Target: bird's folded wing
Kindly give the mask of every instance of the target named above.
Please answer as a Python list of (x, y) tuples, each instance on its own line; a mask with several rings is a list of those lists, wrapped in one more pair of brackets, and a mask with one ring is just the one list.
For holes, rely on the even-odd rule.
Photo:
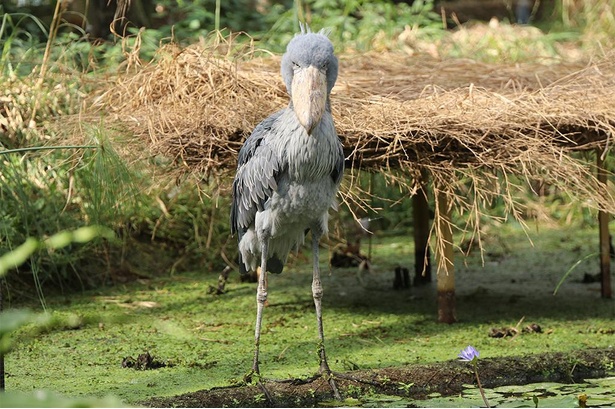
[(279, 111), (266, 119), (258, 125), (240, 150), (238, 158), (238, 167), (233, 186), (233, 199), (231, 209), (231, 228), (233, 233), (245, 231), (254, 221), (256, 212), (264, 209), (265, 202), (271, 197), (272, 192), (277, 189), (277, 181), (278, 175), (283, 166), (279, 157), (271, 148), (268, 138), (271, 134), (272, 126), (283, 111)]

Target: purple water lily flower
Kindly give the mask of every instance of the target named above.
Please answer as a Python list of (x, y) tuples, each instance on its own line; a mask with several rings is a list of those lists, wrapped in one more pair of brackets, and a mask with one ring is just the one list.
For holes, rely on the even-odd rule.
[(479, 351), (474, 348), (473, 346), (469, 345), (458, 354), (461, 361), (466, 362), (470, 362), (473, 366), (474, 371), (480, 393), (487, 408), (491, 408), (490, 407), (489, 403), (484, 393), (480, 380), (478, 372), (478, 365)]
[(469, 345), (466, 348), (462, 350), (458, 356), (459, 357), (461, 361), (467, 362), (471, 362), (479, 358), (479, 351), (474, 348), (474, 347)]

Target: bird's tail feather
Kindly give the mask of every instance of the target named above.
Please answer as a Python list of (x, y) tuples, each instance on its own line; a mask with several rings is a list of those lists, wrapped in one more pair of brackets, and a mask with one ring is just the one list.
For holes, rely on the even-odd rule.
[(274, 255), (267, 260), (267, 270), (272, 273), (277, 274), (278, 274), (282, 273), (284, 266), (284, 262)]
[[(278, 274), (282, 274), (284, 266), (284, 262), (276, 256), (272, 256), (267, 261), (267, 271), (271, 273)], [(247, 268), (240, 253), (239, 253), (238, 258), (239, 271), (241, 275), (249, 274), (252, 270)]]
[[(248, 232), (243, 230), (238, 230), (238, 243), (239, 247), (238, 258), (239, 271), (242, 276), (256, 270), (256, 268), (260, 262), (260, 255), (259, 257), (255, 247), (250, 250), (250, 246), (248, 246), (242, 250), (242, 245), (241, 245), (244, 235), (249, 234), (254, 235), (253, 231)], [(286, 259), (286, 256), (283, 260), (277, 255), (275, 254), (267, 259), (267, 271), (276, 274), (282, 273)], [(246, 252), (247, 259), (246, 261), (242, 255), (242, 251)]]

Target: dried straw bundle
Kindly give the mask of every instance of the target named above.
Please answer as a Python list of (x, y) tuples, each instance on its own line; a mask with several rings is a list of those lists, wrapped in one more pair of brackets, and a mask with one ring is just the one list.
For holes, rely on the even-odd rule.
[(196, 46), (181, 49), (174, 45), (167, 45), (159, 51), (157, 61), (140, 69), (137, 73), (119, 77), (116, 82), (93, 101), (92, 108), (101, 109), (114, 121), (122, 123), (137, 137), (148, 142), (153, 155), (161, 154), (170, 157), (186, 171), (208, 174), (213, 170), (228, 169), (234, 166), (238, 149), (251, 128), (263, 119), (264, 112), (272, 112), (280, 107), (276, 102), (283, 99), (285, 92), (274, 75), (247, 79), (238, 72), (236, 62), (223, 58), (206, 49)]
[[(557, 184), (571, 196), (592, 206), (615, 214), (615, 199), (595, 180), (592, 167), (571, 152), (598, 148), (603, 156), (608, 152), (615, 134), (615, 58), (611, 57), (583, 67), (568, 65), (487, 65), (466, 60), (438, 61), (430, 58), (395, 54), (343, 56), (338, 80), (332, 99), (336, 127), (343, 141), (351, 174), (358, 170), (387, 170), (388, 179), (415, 193), (421, 171), (427, 170), (433, 179), (435, 191), (448, 193), (456, 210), (470, 215), (470, 231), (478, 232), (480, 209), (495, 196), (505, 197), (511, 215), (519, 216), (514, 194), (517, 188), (506, 176), (503, 183), (498, 175), (518, 175), (528, 180), (539, 177), (547, 182)], [(116, 84), (101, 96), (94, 105), (125, 125), (138, 137), (147, 141), (152, 154), (162, 154), (173, 158), (184, 171), (207, 175), (235, 170), (238, 148), (258, 122), (289, 102), (279, 74), (279, 58), (253, 58), (254, 49), (232, 59), (220, 56), (215, 46), (194, 46), (182, 49), (172, 45), (161, 48), (158, 60), (132, 75), (119, 77)], [(361, 207), (368, 206), (356, 193), (353, 178), (348, 177), (343, 198)]]

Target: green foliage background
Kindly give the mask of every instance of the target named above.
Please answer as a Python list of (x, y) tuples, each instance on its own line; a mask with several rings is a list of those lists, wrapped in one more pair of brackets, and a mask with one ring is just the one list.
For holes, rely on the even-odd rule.
[[(490, 38), (478, 45), (471, 38), (465, 43), (454, 42), (432, 0), (417, 0), (411, 5), (383, 0), (279, 0), (258, 4), (251, 0), (213, 0), (179, 1), (163, 0), (152, 16), (152, 28), (129, 27), (127, 38), (93, 42), (80, 28), (61, 24), (56, 32), (50, 29), (50, 16), (34, 16), (35, 8), (15, 9), (15, 2), (3, 3), (0, 35), (0, 256), (32, 237), (44, 238), (60, 230), (95, 224), (110, 226), (122, 239), (117, 243), (94, 242), (36, 254), (27, 264), (11, 273), (4, 285), (26, 289), (24, 293), (42, 299), (43, 290), (85, 288), (117, 281), (121, 275), (146, 276), (171, 273), (187, 267), (218, 270), (235, 257), (234, 241), (229, 235), (226, 213), (229, 198), (219, 196), (218, 183), (200, 181), (197, 176), (180, 181), (168, 179), (164, 161), (132, 163), (125, 150), (139, 149), (124, 130), (111, 128), (102, 118), (96, 123), (81, 122), (80, 117), (85, 101), (101, 90), (112, 76), (127, 70), (136, 53), (142, 65), (152, 59), (161, 44), (172, 41), (186, 45), (207, 38), (215, 27), (221, 27), (223, 36), (243, 30), (258, 47), (280, 53), (302, 21), (308, 21), (313, 28), (330, 27), (331, 36), (340, 52), (360, 52), (372, 49), (397, 49), (409, 46), (401, 40), (400, 33), (412, 33), (413, 43), (440, 47), (443, 58), (457, 57), (484, 60), (519, 61), (535, 59), (535, 50), (559, 60), (562, 41), (580, 48), (600, 40), (603, 47), (615, 37), (614, 14), (609, 0), (560, 3), (549, 20), (540, 24), (553, 27), (535, 38), (534, 48), (507, 36)], [(382, 210), (369, 216), (377, 219), (372, 228), (392, 234), (406, 233), (411, 230), (410, 203), (395, 187), (387, 186), (381, 176), (365, 175), (364, 186), (376, 193), (371, 205)], [(562, 205), (556, 194), (540, 199), (553, 219), (593, 223), (593, 216), (578, 207)], [(353, 224), (350, 213), (343, 208), (336, 221), (345, 227)], [(156, 263), (143, 248), (143, 244), (158, 249), (158, 259), (169, 259)], [(503, 213), (502, 203), (489, 204), (494, 214)], [(524, 201), (536, 203), (536, 196), (529, 190)], [(531, 207), (526, 217), (534, 216)]]
[[(150, 343), (152, 328), (169, 339), (153, 346), (155, 353), (178, 358), (187, 382), (197, 382), (193, 372), (212, 364), (208, 355), (225, 357), (220, 367), (237, 368), (236, 345), (216, 344), (220, 351), (188, 352), (175, 347), (179, 339), (191, 348), (208, 348), (199, 339), (201, 332), (229, 321), (227, 338), (240, 339), (249, 350), (251, 322), (244, 314), (254, 299), (242, 296), (239, 308), (221, 308), (215, 295), (203, 295), (201, 273), (216, 273), (235, 256), (235, 243), (229, 232), (227, 213), (229, 198), (220, 194), (219, 186), (229, 181), (204, 181), (197, 175), (179, 181), (169, 178), (165, 159), (135, 161), (127, 151), (140, 148), (124, 130), (111, 127), (103, 118), (82, 120), (83, 107), (117, 74), (130, 71), (129, 61), (150, 62), (161, 45), (172, 41), (185, 45), (201, 41), (219, 27), (224, 35), (245, 31), (258, 47), (280, 54), (303, 20), (316, 29), (328, 27), (339, 52), (355, 53), (370, 50), (396, 50), (412, 47), (415, 52), (437, 49), (441, 58), (469, 58), (489, 62), (532, 61), (543, 56), (558, 62), (567, 58), (562, 49), (571, 48), (588, 57), (597, 50), (612, 49), (615, 41), (615, 17), (613, 0), (560, 1), (532, 38), (517, 38), (511, 24), (495, 35), (459, 40), (445, 26), (432, 0), (419, 0), (410, 5), (384, 0), (272, 0), (259, 9), (254, 0), (161, 0), (151, 28), (128, 27), (126, 38), (92, 41), (81, 28), (61, 23), (57, 32), (50, 28), (51, 15), (36, 15), (35, 7), (16, 9), (14, 1), (0, 4), (0, 260), (8, 260), (23, 243), (44, 243), (88, 225), (106, 226), (117, 237), (67, 241), (61, 246), (44, 245), (0, 279), (0, 292), (9, 306), (45, 304), (45, 295), (58, 290), (68, 295), (60, 318), (40, 318), (23, 311), (0, 321), (0, 353), (8, 352), (10, 335), (25, 324), (23, 334), (35, 339), (42, 332), (61, 332), (66, 347), (75, 335), (96, 340), (101, 322), (113, 327), (106, 334)], [(379, 357), (406, 357), (409, 349), (423, 343), (421, 360), (445, 359), (449, 350), (484, 331), (484, 318), (466, 323), (451, 337), (431, 320), (431, 305), (423, 305), (419, 316), (397, 316), (397, 312), (409, 301), (399, 296), (388, 312), (377, 317), (363, 299), (341, 309), (333, 322), (339, 338), (337, 348), (349, 347), (337, 365), (355, 364), (343, 359), (361, 357), (369, 367), (380, 365)], [(359, 185), (375, 194), (370, 204), (380, 211), (366, 215), (375, 218), (371, 228), (381, 239), (402, 234), (408, 236), (412, 228), (410, 200), (380, 175), (362, 174)], [(179, 316), (180, 323), (153, 320), (145, 313), (125, 330), (118, 321), (132, 300), (151, 302), (150, 296), (115, 285), (117, 304), (91, 303), (92, 292), (71, 299), (75, 292), (157, 276), (151, 289), (155, 301)], [(572, 205), (554, 189), (538, 197), (529, 189), (519, 200), (527, 205), (526, 219), (547, 218), (556, 223), (593, 226), (595, 217), (579, 205)], [(381, 354), (358, 355), (354, 340), (338, 334), (363, 331), (380, 348), (381, 326), (389, 327), (401, 342), (395, 355), (387, 345)], [(143, 374), (137, 393), (117, 364), (104, 361), (132, 401), (148, 393), (150, 374)], [(84, 401), (45, 395), (43, 403), (56, 406), (119, 405), (115, 399)], [(292, 290), (281, 292), (284, 303), (310, 305), (309, 295), (297, 287), (294, 277), (284, 276)], [(393, 268), (399, 257), (409, 258), (409, 247), (385, 241), (387, 268)], [(22, 366), (41, 375), (57, 373), (56, 361), (45, 359), (47, 369), (40, 371), (42, 357)], [(569, 235), (580, 243), (567, 256), (585, 261), (587, 240), (575, 231)], [(505, 249), (487, 255), (499, 261), (519, 242), (492, 235)], [(344, 207), (334, 221), (348, 231), (357, 225)], [(190, 299), (167, 307), (164, 286)], [(504, 202), (487, 203), (492, 219), (504, 221)], [(515, 351), (522, 353), (528, 345), (545, 349), (542, 338), (527, 336)], [(486, 353), (513, 352), (492, 339), (484, 343)], [(607, 306), (603, 304), (593, 327), (609, 326)], [(293, 325), (302, 332), (313, 319), (301, 312)], [(498, 325), (509, 325), (519, 316), (492, 316), (487, 317)], [(274, 346), (278, 362), (283, 360), (291, 340)], [(583, 313), (572, 332), (589, 331)], [(571, 324), (558, 318), (547, 324), (565, 331)], [(16, 396), (16, 403), (43, 404), (31, 397)], [(76, 394), (73, 378), (53, 376), (67, 381), (66, 390)], [(596, 345), (607, 345), (609, 335), (600, 333)], [(238, 292), (253, 293), (250, 284), (240, 284)], [(289, 361), (294, 369), (307, 367), (305, 361)], [(416, 339), (406, 339), (407, 326), (418, 334)], [(131, 353), (119, 341), (115, 353)], [(173, 274), (188, 270), (184, 283)], [(83, 349), (84, 361), (98, 355)], [(284, 311), (271, 322), (284, 324)], [(578, 349), (576, 339), (563, 346)], [(287, 376), (286, 368), (278, 368), (279, 376)], [(76, 304), (82, 315), (71, 313)], [(431, 347), (431, 342), (439, 342), (440, 350)], [(229, 380), (214, 379), (211, 386)], [(59, 349), (58, 356), (63, 359), (66, 351)], [(287, 356), (302, 356), (293, 350)], [(461, 225), (464, 216), (455, 215)]]

